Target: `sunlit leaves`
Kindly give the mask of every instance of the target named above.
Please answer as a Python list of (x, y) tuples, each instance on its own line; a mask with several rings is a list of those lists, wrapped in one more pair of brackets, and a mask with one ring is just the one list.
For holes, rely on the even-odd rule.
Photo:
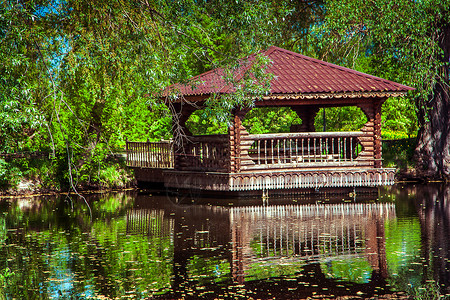
[(442, 63), (441, 58), (442, 50), (439, 45), (439, 37), (442, 33), (440, 27), (448, 21), (448, 12), (450, 8), (448, 1), (366, 1), (363, 6), (359, 1), (346, 0), (346, 1), (326, 1), (327, 13), (325, 21), (320, 29), (324, 31), (331, 44), (333, 51), (347, 66), (358, 57), (361, 48), (366, 51), (366, 55), (373, 56), (378, 65), (378, 70), (374, 67), (375, 75), (379, 75), (386, 69), (392, 68), (390, 79), (398, 80), (418, 88), (417, 96), (425, 100), (434, 84), (439, 67)]

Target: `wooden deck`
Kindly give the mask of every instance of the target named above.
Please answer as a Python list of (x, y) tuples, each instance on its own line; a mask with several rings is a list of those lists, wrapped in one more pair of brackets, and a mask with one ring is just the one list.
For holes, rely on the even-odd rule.
[(319, 132), (242, 135), (239, 144), (239, 153), (232, 153), (233, 140), (227, 135), (189, 136), (182, 151), (176, 151), (172, 141), (152, 142), (127, 142), (127, 165), (134, 168), (137, 182), (159, 183), (170, 189), (185, 189), (232, 192), (267, 190), (336, 188), (351, 187), (373, 187), (385, 185), (392, 185), (394, 181), (395, 169), (379, 168), (374, 153), (373, 139), (364, 131), (356, 132)]

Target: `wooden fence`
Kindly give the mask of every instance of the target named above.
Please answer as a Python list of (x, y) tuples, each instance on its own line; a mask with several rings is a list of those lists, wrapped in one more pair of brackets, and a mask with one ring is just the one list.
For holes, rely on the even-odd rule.
[(127, 165), (131, 167), (150, 168), (164, 169), (165, 168), (169, 169), (174, 167), (174, 160), (173, 141), (147, 142), (128, 142), (127, 140), (126, 145), (127, 161)]
[(204, 136), (195, 136), (189, 137), (184, 149), (177, 154), (177, 160), (178, 158), (177, 167), (183, 171), (198, 171), (221, 172), (227, 172), (230, 161), (230, 156), (228, 135), (206, 135)]
[(373, 164), (373, 157), (370, 159), (363, 158), (364, 147), (361, 145), (360, 138), (366, 136), (364, 132), (313, 132), (309, 133), (292, 133), (270, 134), (258, 134), (246, 136), (241, 143), (242, 148), (241, 157), (241, 170), (291, 169), (289, 168), (328, 167), (365, 166)]

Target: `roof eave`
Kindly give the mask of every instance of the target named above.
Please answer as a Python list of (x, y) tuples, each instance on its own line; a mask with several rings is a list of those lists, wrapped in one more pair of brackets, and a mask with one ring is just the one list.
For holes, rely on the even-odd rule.
[(407, 93), (406, 89), (405, 91), (376, 91), (348, 92), (326, 93), (303, 93), (281, 94), (272, 94), (262, 97), (262, 100), (286, 100), (293, 99), (291, 100), (304, 99), (329, 99), (352, 98), (381, 98), (394, 97), (405, 96)]

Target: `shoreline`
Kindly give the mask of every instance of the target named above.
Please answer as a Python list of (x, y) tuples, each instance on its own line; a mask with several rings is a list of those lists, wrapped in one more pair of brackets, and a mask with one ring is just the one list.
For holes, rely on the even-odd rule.
[(82, 189), (77, 192), (71, 191), (53, 190), (49, 191), (48, 189), (40, 191), (39, 189), (34, 190), (30, 191), (29, 190), (15, 191), (12, 193), (5, 193), (2, 191), (0, 191), (0, 201), (4, 199), (28, 198), (37, 197), (47, 196), (70, 195), (85, 195), (98, 194), (119, 192), (134, 191), (138, 190), (138, 188), (133, 186), (134, 187), (117, 188), (113, 188), (107, 189), (109, 188), (99, 189)]

